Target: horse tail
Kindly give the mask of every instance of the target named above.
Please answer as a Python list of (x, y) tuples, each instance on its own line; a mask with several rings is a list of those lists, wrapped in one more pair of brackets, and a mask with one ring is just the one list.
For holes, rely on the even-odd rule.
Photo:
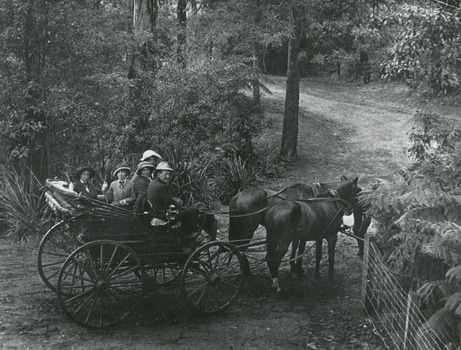
[(290, 243), (295, 239), (297, 239), (297, 228), (301, 218), (301, 208), (298, 202), (292, 201), (284, 201), (275, 205), (269, 209), (265, 217), (266, 228), (267, 232), (267, 257), (271, 259), (280, 257), (280, 260), (286, 252)]

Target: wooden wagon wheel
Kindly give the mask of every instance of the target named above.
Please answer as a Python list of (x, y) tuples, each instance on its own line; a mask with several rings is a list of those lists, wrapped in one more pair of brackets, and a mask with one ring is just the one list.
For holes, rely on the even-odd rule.
[(78, 243), (75, 237), (72, 233), (67, 222), (61, 221), (53, 226), (43, 237), (38, 250), (38, 260), (37, 264), (40, 276), (43, 281), (52, 291), (56, 292), (56, 287), (59, 271), (66, 258), (77, 248)]
[(132, 249), (123, 243), (107, 240), (98, 240), (83, 245), (73, 252), (65, 261), (59, 273), (57, 284), (57, 293), (60, 306), (70, 319), (78, 324), (88, 328), (102, 328), (112, 326), (127, 318), (137, 307), (143, 295), (143, 281), (136, 276), (139, 272), (144, 273), (141, 259)]
[(218, 242), (214, 241), (206, 244), (199, 248), (190, 256), (185, 265), (182, 275), (181, 283), (182, 293), (187, 303), (201, 313), (210, 314), (222, 311), (229, 307), (238, 295), (244, 282), (243, 265), (243, 259), (239, 251), (232, 245), (226, 242)]

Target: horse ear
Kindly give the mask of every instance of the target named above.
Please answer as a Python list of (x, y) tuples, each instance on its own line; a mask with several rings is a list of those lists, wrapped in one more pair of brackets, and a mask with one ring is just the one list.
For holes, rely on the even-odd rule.
[(356, 186), (358, 182), (358, 175), (353, 181), (353, 182)]
[(347, 177), (345, 175), (341, 175), (341, 182), (344, 182), (348, 181)]

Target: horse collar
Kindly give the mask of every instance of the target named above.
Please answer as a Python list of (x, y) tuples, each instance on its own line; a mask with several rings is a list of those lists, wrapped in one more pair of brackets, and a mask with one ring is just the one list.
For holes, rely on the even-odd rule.
[(339, 198), (339, 194), (337, 190), (331, 189), (329, 189), (328, 193), (334, 198)]

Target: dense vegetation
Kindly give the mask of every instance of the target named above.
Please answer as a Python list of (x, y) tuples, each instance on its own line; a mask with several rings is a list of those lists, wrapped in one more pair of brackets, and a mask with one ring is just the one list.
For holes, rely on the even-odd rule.
[(397, 272), (411, 277), (411, 288), (418, 291), (423, 297), (423, 308), (429, 318), (428, 322), (444, 342), (459, 346), (460, 342), (461, 290), (461, 177), (459, 170), (461, 163), (461, 127), (456, 120), (433, 114), (420, 111), (415, 116), (415, 126), (411, 138), (413, 144), (410, 151), (415, 163), (408, 169), (403, 170), (395, 183), (382, 186), (367, 196), (365, 202), (370, 206), (369, 213), (379, 224), (379, 235), (383, 248), (387, 253), (386, 262)]
[[(459, 0), (423, 1), (375, 0), (371, 1), (269, 0), (0, 0), (0, 158), (2, 177), (0, 192), (0, 209), (6, 233), (19, 240), (41, 234), (48, 220), (39, 189), (44, 178), (57, 176), (67, 180), (82, 164), (92, 164), (97, 170), (99, 183), (121, 161), (134, 168), (143, 150), (154, 149), (178, 169), (175, 184), (187, 202), (220, 200), (226, 202), (235, 192), (277, 172), (276, 160), (253, 145), (253, 138), (264, 126), (264, 112), (261, 108), (260, 95), (264, 88), (258, 81), (261, 73), (288, 74), (286, 107), (281, 156), (296, 156), (299, 75), (335, 74), (339, 79), (401, 79), (429, 96), (459, 93), (461, 78), (461, 40)], [(379, 220), (393, 266), (414, 276), (426, 294), (428, 307), (436, 308), (444, 303), (448, 317), (460, 317), (461, 201), (459, 168), (461, 164), (461, 131), (457, 124), (441, 116), (420, 112), (415, 117), (412, 154), (416, 163), (397, 184), (378, 189), (368, 199), (372, 216)], [(430, 260), (434, 269), (426, 269)]]

